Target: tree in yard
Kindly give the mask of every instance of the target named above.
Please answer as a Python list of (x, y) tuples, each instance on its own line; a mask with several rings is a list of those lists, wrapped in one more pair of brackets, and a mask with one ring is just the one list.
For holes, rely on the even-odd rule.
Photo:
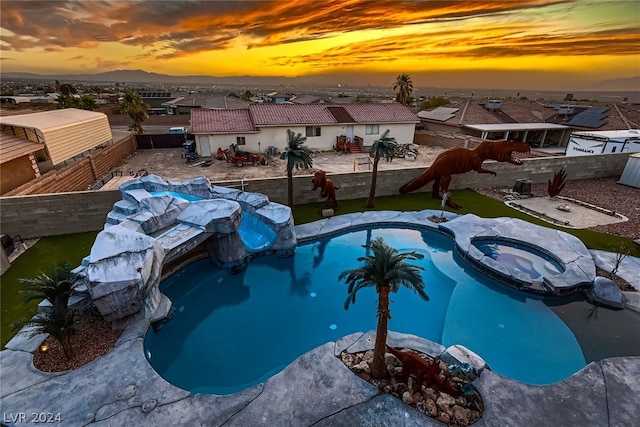
[(130, 129), (140, 134), (144, 133), (142, 125), (148, 117), (148, 110), (150, 107), (147, 103), (143, 101), (139, 94), (130, 90), (126, 90), (123, 95), (123, 98), (120, 104), (119, 109), (120, 113), (127, 115), (131, 120)]
[(371, 371), (373, 376), (377, 378), (384, 378), (387, 372), (385, 361), (386, 340), (388, 332), (388, 321), (391, 317), (389, 306), (389, 294), (397, 292), (401, 284), (413, 291), (424, 300), (428, 301), (429, 297), (424, 291), (424, 283), (421, 272), (425, 268), (406, 262), (408, 260), (418, 260), (425, 257), (421, 254), (414, 251), (399, 253), (397, 249), (387, 245), (382, 238), (378, 237), (371, 242), (371, 250), (374, 254), (356, 259), (365, 264), (360, 267), (344, 271), (339, 274), (339, 280), (345, 280), (348, 287), (348, 296), (345, 302), (345, 310), (356, 301), (356, 295), (359, 290), (366, 287), (375, 287), (378, 297), (376, 337)]
[(293, 169), (307, 169), (311, 168), (313, 164), (313, 160), (311, 156), (311, 150), (305, 145), (306, 137), (303, 137), (301, 133), (296, 134), (288, 128), (287, 130), (287, 145), (281, 154), (280, 159), (287, 160), (287, 166), (286, 170), (287, 174), (288, 196), (288, 206), (293, 210), (294, 201), (293, 198), (293, 179), (292, 175)]
[(387, 161), (392, 161), (395, 155), (395, 149), (397, 145), (395, 138), (389, 136), (390, 131), (388, 128), (380, 138), (373, 143), (370, 152), (370, 156), (374, 158), (370, 191), (365, 208), (373, 208), (375, 196), (377, 177), (378, 164), (381, 157), (387, 158)]
[(26, 294), (24, 301), (28, 302), (35, 299), (47, 299), (51, 305), (49, 312), (39, 314), (28, 321), (15, 324), (16, 329), (29, 328), (25, 333), (30, 337), (43, 333), (48, 333), (58, 340), (62, 346), (65, 354), (70, 359), (74, 357), (70, 341), (70, 336), (74, 326), (76, 313), (68, 308), (69, 299), (73, 291), (73, 286), (78, 277), (72, 272), (71, 265), (67, 263), (57, 270), (49, 274), (42, 273), (34, 278), (20, 279), (21, 284), (25, 286), (19, 291)]
[(409, 97), (413, 90), (413, 86), (411, 77), (407, 74), (401, 74), (396, 77), (396, 82), (394, 85), (393, 90), (397, 90), (397, 92), (395, 100), (399, 102), (404, 105), (406, 105)]

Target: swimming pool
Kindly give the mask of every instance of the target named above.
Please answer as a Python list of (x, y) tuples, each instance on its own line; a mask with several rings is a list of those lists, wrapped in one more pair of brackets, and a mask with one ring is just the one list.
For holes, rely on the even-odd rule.
[(374, 330), (376, 325), (376, 292), (372, 289), (360, 291), (357, 302), (346, 311), (343, 307), (348, 287), (337, 279), (339, 272), (358, 266), (356, 258), (365, 255), (364, 243), (378, 236), (400, 251), (415, 250), (425, 255), (424, 261), (415, 261), (424, 267), (425, 289), (431, 301), (423, 301), (405, 288), (392, 295), (390, 330), (417, 335), (445, 345), (461, 344), (482, 356), (494, 371), (520, 381), (535, 384), (548, 384), (566, 378), (585, 366), (585, 360), (579, 344), (570, 329), (544, 302), (543, 298), (504, 287), (480, 275), (456, 258), (451, 239), (436, 232), (416, 229), (382, 228), (358, 231), (299, 245), (293, 257), (282, 259), (266, 256), (252, 261), (244, 272), (234, 275), (212, 266), (205, 260), (196, 262), (175, 274), (161, 284), (161, 289), (173, 302), (176, 312), (172, 319), (156, 332), (151, 327), (145, 338), (145, 353), (150, 363), (159, 374), (172, 384), (195, 393), (229, 394), (265, 381), (305, 352), (354, 332)]

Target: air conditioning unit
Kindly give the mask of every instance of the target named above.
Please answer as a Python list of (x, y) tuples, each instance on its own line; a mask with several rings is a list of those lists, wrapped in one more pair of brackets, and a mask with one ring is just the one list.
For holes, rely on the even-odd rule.
[(575, 106), (571, 105), (561, 105), (558, 109), (558, 113), (560, 114), (567, 115), (574, 114), (575, 110)]
[(500, 100), (490, 100), (485, 103), (485, 109), (492, 111), (501, 109), (502, 101)]

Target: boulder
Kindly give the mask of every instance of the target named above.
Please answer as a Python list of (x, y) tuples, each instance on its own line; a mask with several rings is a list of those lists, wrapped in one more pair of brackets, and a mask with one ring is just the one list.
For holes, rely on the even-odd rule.
[(596, 302), (605, 306), (620, 309), (624, 309), (626, 300), (625, 296), (617, 284), (612, 280), (598, 275), (593, 281), (593, 285), (588, 292), (589, 296)]

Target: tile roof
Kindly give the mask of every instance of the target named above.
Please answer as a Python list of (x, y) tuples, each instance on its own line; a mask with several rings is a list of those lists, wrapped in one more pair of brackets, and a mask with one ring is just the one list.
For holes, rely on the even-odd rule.
[[(418, 113), (423, 120), (447, 124), (455, 126), (466, 125), (513, 123), (551, 123), (567, 125), (577, 129), (591, 129), (586, 127), (577, 126), (571, 123), (571, 116), (567, 116), (558, 112), (559, 107), (567, 103), (546, 105), (532, 100), (503, 100), (501, 106), (501, 114), (495, 114), (488, 111), (483, 107), (484, 101), (476, 99), (467, 99), (451, 102), (445, 106)], [(633, 105), (614, 104), (598, 106), (602, 110), (609, 108), (596, 130), (616, 130), (640, 127), (640, 107)], [(575, 109), (573, 117), (593, 107), (586, 105), (574, 105)], [(438, 111), (452, 112), (447, 115), (439, 115)]]
[[(354, 119), (354, 123), (394, 123), (419, 122), (417, 116), (404, 105), (393, 103), (332, 104), (307, 104), (303, 105), (283, 104), (253, 104), (248, 107), (256, 126), (272, 126), (298, 124), (334, 124), (338, 122), (329, 109), (333, 107), (340, 107)], [(344, 118), (341, 114), (340, 121)]]
[(218, 133), (255, 132), (259, 131), (254, 125), (248, 109), (191, 109), (191, 133)]
[(290, 104), (253, 104), (249, 106), (249, 111), (253, 119), (256, 126), (299, 125), (328, 124), (336, 123), (335, 119), (326, 108), (327, 104), (304, 104), (300, 105)]

